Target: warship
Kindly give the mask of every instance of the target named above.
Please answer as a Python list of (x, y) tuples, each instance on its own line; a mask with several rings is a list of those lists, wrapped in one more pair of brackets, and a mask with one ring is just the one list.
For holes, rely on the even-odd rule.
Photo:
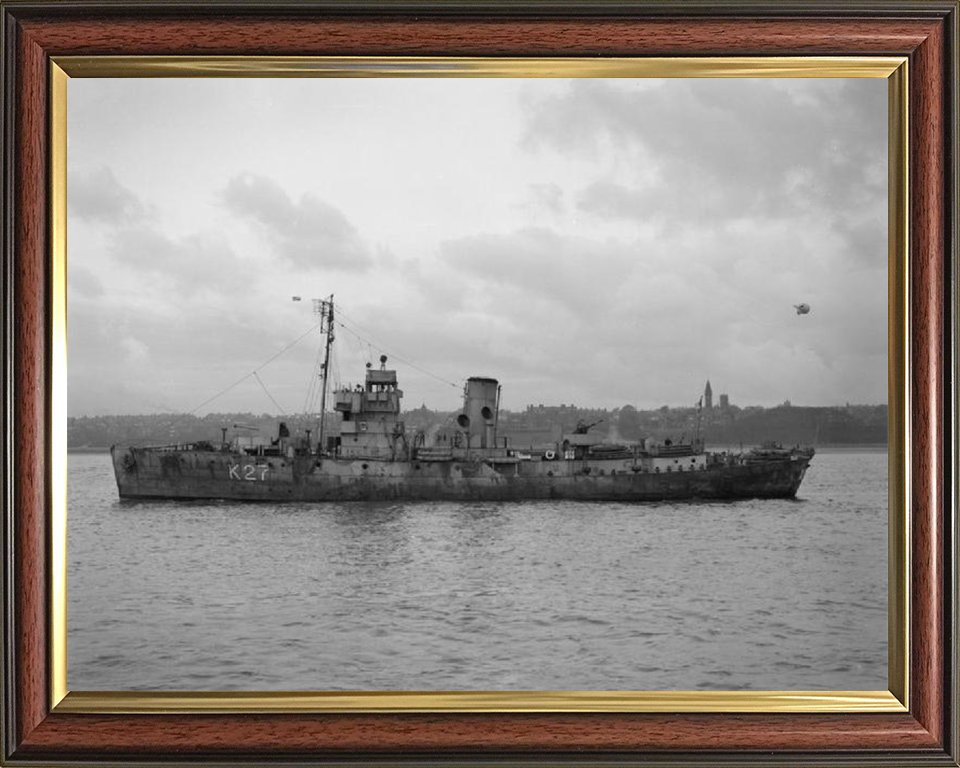
[(364, 384), (335, 390), (333, 409), (340, 421), (336, 435), (325, 432), (327, 381), (334, 324), (333, 297), (320, 304), (321, 333), (325, 338), (325, 354), (320, 373), (323, 383), (317, 434), (292, 435), (282, 422), (275, 438), (239, 433), (228, 440), (225, 428), (219, 440), (160, 446), (113, 445), (110, 452), (121, 499), (210, 499), (273, 502), (477, 500), (481, 501), (566, 500), (630, 502), (795, 497), (814, 454), (813, 448), (784, 448), (772, 444), (746, 452), (707, 451), (699, 437), (689, 442), (643, 440), (636, 443), (608, 443), (590, 432), (591, 425), (581, 423), (547, 447), (519, 450), (498, 434), (501, 387), (495, 378), (475, 376), (465, 381), (462, 407), (450, 428), (428, 435), (423, 431), (408, 431), (401, 418), (401, 392), (396, 371), (387, 367), (387, 356), (381, 356), (379, 370), (368, 363)]

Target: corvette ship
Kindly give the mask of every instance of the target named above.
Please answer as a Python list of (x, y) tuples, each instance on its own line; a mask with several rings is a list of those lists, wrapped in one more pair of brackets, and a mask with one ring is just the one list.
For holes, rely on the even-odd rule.
[(318, 434), (292, 435), (282, 422), (274, 439), (240, 433), (228, 440), (224, 429), (219, 440), (160, 446), (113, 445), (110, 452), (121, 499), (214, 499), (273, 502), (474, 500), (480, 501), (565, 500), (638, 502), (695, 499), (794, 498), (815, 452), (810, 448), (783, 448), (775, 444), (742, 453), (706, 451), (700, 438), (687, 443), (650, 440), (626, 444), (608, 444), (581, 423), (550, 445), (536, 450), (513, 448), (498, 432), (501, 385), (495, 378), (474, 376), (465, 381), (462, 408), (449, 428), (432, 434), (407, 430), (401, 418), (401, 392), (396, 371), (387, 367), (387, 356), (381, 356), (379, 370), (368, 363), (363, 384), (334, 391), (334, 409), (340, 422), (336, 435), (324, 433), (326, 375), (333, 336), (333, 299), (323, 301), (321, 333), (326, 328), (326, 356), (320, 373), (324, 380)]

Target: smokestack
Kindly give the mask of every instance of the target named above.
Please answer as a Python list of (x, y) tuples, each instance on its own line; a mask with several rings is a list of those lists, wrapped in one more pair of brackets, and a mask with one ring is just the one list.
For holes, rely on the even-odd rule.
[(494, 379), (482, 377), (470, 377), (465, 385), (463, 412), (457, 417), (457, 423), (467, 435), (469, 448), (491, 448), (495, 446), (498, 412), (498, 382)]

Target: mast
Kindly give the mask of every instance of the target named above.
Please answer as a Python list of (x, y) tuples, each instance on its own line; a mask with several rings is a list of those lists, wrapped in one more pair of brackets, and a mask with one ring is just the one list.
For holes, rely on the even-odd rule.
[(320, 334), (325, 337), (324, 357), (321, 370), (322, 385), (318, 435), (318, 455), (322, 455), (324, 448), (324, 431), (325, 407), (328, 384), (330, 353), (332, 344), (334, 340), (334, 309), (333, 294), (327, 299), (314, 299), (314, 312), (320, 316)]

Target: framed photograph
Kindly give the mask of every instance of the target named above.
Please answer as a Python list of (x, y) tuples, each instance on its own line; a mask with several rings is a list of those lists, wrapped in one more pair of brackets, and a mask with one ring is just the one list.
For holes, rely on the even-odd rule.
[(957, 4), (537, 4), (3, 3), (4, 518), (3, 764), (100, 763), (533, 764), (537, 763), (958, 765), (956, 422)]

